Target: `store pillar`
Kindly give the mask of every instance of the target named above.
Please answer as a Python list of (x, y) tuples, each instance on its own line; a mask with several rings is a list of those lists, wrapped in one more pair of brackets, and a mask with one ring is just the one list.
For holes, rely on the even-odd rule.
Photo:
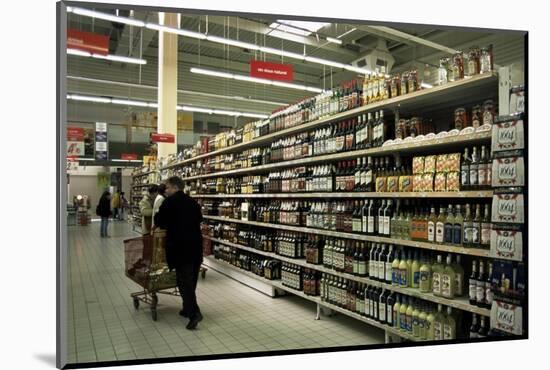
[[(174, 135), (175, 139), (175, 143), (158, 143), (158, 157), (165, 157), (171, 154), (177, 154), (177, 90), (178, 72), (177, 68), (178, 48), (178, 35), (159, 31), (159, 53), (158, 76), (158, 110), (157, 133), (170, 134)], [(178, 15), (173, 13), (159, 13), (159, 23), (167, 26), (179, 28)]]

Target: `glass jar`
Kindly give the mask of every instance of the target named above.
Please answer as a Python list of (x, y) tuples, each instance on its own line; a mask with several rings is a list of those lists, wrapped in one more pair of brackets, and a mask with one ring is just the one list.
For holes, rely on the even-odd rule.
[(403, 73), (401, 77), (400, 88), (400, 95), (404, 95), (407, 94), (407, 90), (408, 80), (409, 73)]
[(422, 118), (420, 117), (412, 117), (410, 121), (410, 136), (414, 138), (415, 137), (421, 134)]
[(485, 73), (492, 72), (493, 70), (493, 58), (492, 45), (489, 46), (481, 49), (480, 52), (480, 73)]
[(468, 126), (467, 114), (465, 108), (462, 107), (460, 108), (455, 109), (454, 114), (454, 128), (460, 131), (464, 128)]
[(464, 78), (464, 62), (463, 53), (461, 52), (457, 52), (459, 53), (454, 54), (452, 60), (451, 71), (452, 69), (451, 77), (448, 79), (451, 81), (456, 81)]
[(391, 98), (393, 98), (399, 96), (400, 88), (400, 79), (399, 75), (396, 75), (392, 78), (391, 83)]
[(396, 139), (403, 139), (407, 136), (405, 135), (406, 129), (406, 120), (404, 119), (399, 119), (399, 120), (396, 126), (396, 130), (395, 135)]
[(449, 57), (444, 57), (440, 58), (440, 65), (438, 69), (438, 85), (442, 85), (448, 82), (449, 80), (450, 59)]
[(408, 73), (407, 83), (408, 87), (407, 86), (408, 93), (411, 93), (418, 90), (418, 74), (417, 70), (414, 70)]
[(480, 51), (478, 47), (472, 47), (469, 51), (468, 55), (467, 66), (467, 76), (471, 77), (476, 75), (480, 73)]
[(480, 126), (481, 126), (482, 119), (482, 115), (481, 106), (479, 105), (475, 105), (472, 109), (471, 119), (473, 128), (476, 129)]
[(491, 125), (493, 124), (496, 113), (496, 112), (493, 100), (488, 100), (483, 103), (483, 125), (487, 124)]

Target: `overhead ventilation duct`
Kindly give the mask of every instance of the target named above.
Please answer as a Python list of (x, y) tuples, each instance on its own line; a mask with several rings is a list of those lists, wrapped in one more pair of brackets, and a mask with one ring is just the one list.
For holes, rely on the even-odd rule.
[(377, 67), (379, 71), (383, 65), (385, 67), (386, 73), (389, 73), (394, 65), (395, 59), (388, 50), (386, 40), (381, 38), (380, 38), (373, 42), (366, 44), (361, 44), (361, 46), (366, 47), (368, 51), (361, 57), (355, 60), (351, 64), (356, 67), (364, 68), (375, 71)]

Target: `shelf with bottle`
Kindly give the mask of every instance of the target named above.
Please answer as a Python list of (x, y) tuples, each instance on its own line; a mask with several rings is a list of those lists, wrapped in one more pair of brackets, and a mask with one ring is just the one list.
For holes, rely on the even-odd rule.
[[(316, 120), (259, 137), (252, 140), (203, 154), (171, 164), (161, 169), (166, 169), (175, 167), (225, 153), (233, 152), (268, 144), (279, 138), (318, 128), (329, 123), (358, 116), (364, 113), (378, 111), (382, 109), (404, 108), (412, 110), (419, 109), (428, 104), (432, 106), (440, 106), (444, 104), (451, 106), (462, 99), (471, 99), (475, 97), (482, 99), (493, 95), (497, 85), (497, 79), (496, 74), (489, 72), (474, 76), (470, 78), (452, 82), (439, 86), (402, 95), (362, 106), (330, 116), (326, 116)], [(404, 149), (409, 145), (414, 145), (419, 143), (403, 143)], [(397, 146), (388, 146), (388, 149), (397, 149)], [(366, 155), (370, 153), (359, 154)]]
[[(489, 142), (491, 138), (491, 130), (487, 131), (447, 137), (429, 139), (418, 142), (407, 142), (390, 146), (365, 149), (354, 149), (337, 153), (308, 156), (303, 158), (273, 163), (259, 165), (252, 167), (188, 176), (184, 177), (184, 180), (188, 181), (207, 178), (242, 174), (263, 173), (278, 169), (295, 166), (313, 165), (320, 163), (333, 162), (341, 160), (349, 160), (362, 157), (366, 167), (366, 157), (373, 156), (378, 156), (408, 153), (414, 153), (429, 150), (446, 150)], [(185, 174), (190, 173), (188, 169)]]
[(257, 199), (306, 199), (329, 198), (345, 199), (362, 198), (433, 198), (437, 199), (456, 198), (466, 199), (469, 198), (491, 198), (494, 193), (490, 190), (480, 190), (478, 191), (442, 192), (380, 192), (334, 193), (330, 192), (308, 193), (277, 193), (255, 194), (196, 194), (192, 196), (195, 198), (214, 198)]
[[(400, 264), (399, 253), (394, 253), (394, 249), (391, 244), (387, 250), (372, 246), (369, 253), (367, 246), (357, 247), (361, 251), (355, 253), (348, 247), (345, 252), (337, 252), (342, 258), (329, 257), (332, 253), (326, 252), (326, 248), (322, 249), (321, 253), (317, 252), (323, 260), (323, 265), (309, 263), (306, 259), (299, 259), (287, 257), (271, 252), (264, 251), (226, 240), (205, 235), (203, 236), (215, 242), (286, 262), (317, 271), (341, 277), (353, 281), (379, 287), (405, 295), (420, 298), (435, 303), (439, 303), (459, 309), (485, 316), (489, 316), (490, 312), (481, 300), (482, 307), (477, 307), (476, 301), (469, 301), (465, 295), (464, 280), (464, 270), (461, 265), (460, 255), (455, 258), (455, 263), (450, 262), (446, 265), (440, 264), (451, 275), (454, 282), (456, 278), (456, 287), (450, 287), (447, 295), (454, 298), (447, 298), (441, 295), (441, 289), (434, 294), (432, 285), (442, 286), (432, 282), (431, 266), (426, 256), (422, 255), (422, 261), (419, 260), (417, 254), (406, 263)], [(406, 269), (400, 281), (391, 282), (399, 278), (400, 268)], [(333, 262), (339, 263), (346, 266), (337, 267)], [(370, 252), (373, 256), (372, 261), (367, 256)], [(481, 278), (481, 284), (486, 284), (485, 280)], [(423, 279), (421, 287), (419, 279)]]

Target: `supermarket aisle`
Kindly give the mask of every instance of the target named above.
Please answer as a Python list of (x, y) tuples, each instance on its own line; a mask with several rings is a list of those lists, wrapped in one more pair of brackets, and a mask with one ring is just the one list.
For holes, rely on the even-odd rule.
[(103, 239), (99, 237), (99, 222), (94, 222), (88, 226), (69, 226), (69, 363), (97, 361), (107, 361), (159, 357), (183, 356), (275, 350), (383, 343), (384, 337), (382, 331), (342, 315), (314, 321), (315, 305), (298, 297), (290, 296), (273, 299), (209, 269), (205, 280), (198, 279), (198, 300), (205, 319), (194, 332), (185, 329), (186, 320), (177, 315), (181, 303), (178, 297), (160, 295), (159, 299), (158, 322), (152, 322), (149, 309), (142, 304), (136, 312), (129, 293), (139, 290), (138, 286), (124, 276), (123, 240), (134, 235), (126, 222), (111, 222), (110, 227), (111, 238)]

